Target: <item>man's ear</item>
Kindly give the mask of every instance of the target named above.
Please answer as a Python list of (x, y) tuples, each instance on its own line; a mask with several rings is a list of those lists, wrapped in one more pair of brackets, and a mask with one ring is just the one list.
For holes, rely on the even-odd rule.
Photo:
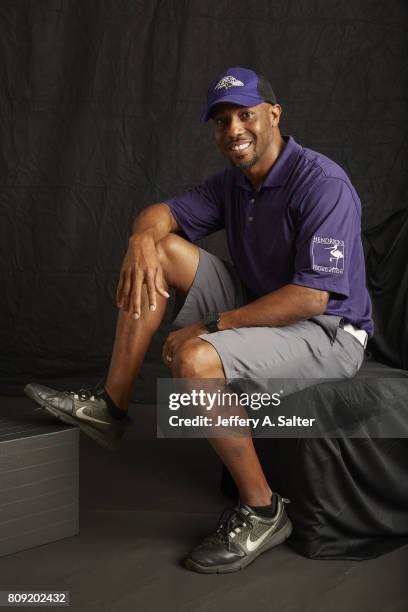
[(279, 125), (280, 117), (282, 112), (282, 108), (279, 104), (275, 104), (273, 105), (269, 104), (269, 116), (271, 123), (271, 127), (276, 127)]

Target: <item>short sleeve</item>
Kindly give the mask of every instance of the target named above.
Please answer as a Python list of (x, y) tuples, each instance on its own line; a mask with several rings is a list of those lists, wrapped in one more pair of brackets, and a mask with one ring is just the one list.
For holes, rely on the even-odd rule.
[(179, 226), (183, 235), (192, 242), (194, 242), (207, 235), (224, 227), (223, 210), (223, 202), (224, 180), (225, 172), (221, 172), (211, 177), (202, 184), (194, 187), (182, 195), (164, 201), (169, 207)]
[(360, 212), (354, 199), (350, 188), (345, 181), (335, 178), (326, 178), (313, 188), (302, 201), (297, 210), (297, 231), (295, 261), (295, 271), (292, 283), (330, 292), (332, 299), (338, 299), (342, 300), (350, 297), (350, 279), (351, 254), (354, 249), (355, 242), (360, 239)]

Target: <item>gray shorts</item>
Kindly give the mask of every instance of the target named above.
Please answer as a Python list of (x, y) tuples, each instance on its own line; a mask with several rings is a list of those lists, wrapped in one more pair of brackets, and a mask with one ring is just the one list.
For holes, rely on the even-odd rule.
[[(307, 320), (280, 327), (244, 327), (225, 330), (209, 334), (204, 334), (199, 337), (209, 343), (215, 348), (221, 360), (227, 382), (235, 378), (250, 379), (290, 379), (346, 378), (354, 376), (362, 365), (364, 354), (364, 348), (358, 340), (341, 327), (342, 319), (336, 316), (320, 315)], [(184, 303), (173, 323), (173, 328), (178, 329), (201, 319), (210, 311), (223, 311), (239, 308), (254, 299), (238, 277), (231, 264), (199, 248), (199, 264), (195, 278)]]

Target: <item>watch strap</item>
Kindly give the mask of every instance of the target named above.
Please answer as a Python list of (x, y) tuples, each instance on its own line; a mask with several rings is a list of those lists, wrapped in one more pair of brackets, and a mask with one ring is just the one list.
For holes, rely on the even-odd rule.
[(209, 332), (212, 333), (219, 331), (220, 331), (218, 325), (218, 324), (220, 320), (220, 315), (217, 311), (212, 311), (207, 313), (204, 319), (204, 325)]

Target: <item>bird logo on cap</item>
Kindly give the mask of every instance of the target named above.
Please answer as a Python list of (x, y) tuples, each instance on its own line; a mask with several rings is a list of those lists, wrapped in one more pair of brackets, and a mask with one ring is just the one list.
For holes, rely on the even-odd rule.
[(217, 84), (214, 89), (216, 90), (220, 90), (224, 88), (227, 89), (231, 87), (245, 86), (243, 85), (245, 84), (241, 81), (232, 76), (226, 76), (221, 79)]

